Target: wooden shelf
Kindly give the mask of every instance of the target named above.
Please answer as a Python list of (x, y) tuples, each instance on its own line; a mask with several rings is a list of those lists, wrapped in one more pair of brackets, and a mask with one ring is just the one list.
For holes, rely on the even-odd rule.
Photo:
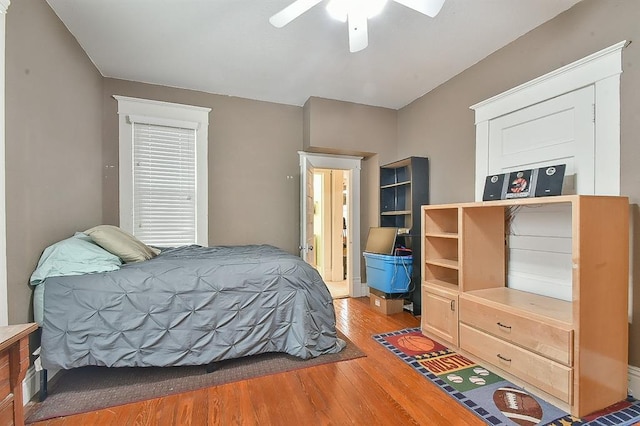
[(457, 283), (453, 283), (441, 280), (435, 279), (428, 279), (430, 280), (425, 280), (424, 283), (425, 287), (430, 288), (441, 288), (450, 291), (454, 292), (458, 292), (459, 290)]
[(410, 215), (412, 211), (408, 210), (401, 210), (399, 211), (389, 211), (381, 212), (381, 216), (385, 216), (402, 215)]
[(402, 181), (404, 182), (399, 182), (390, 184), (382, 185), (379, 187), (382, 189), (391, 188), (400, 186), (409, 185), (411, 184), (411, 181)]
[(459, 263), (458, 260), (450, 259), (425, 259), (425, 263), (451, 269), (456, 269), (456, 271), (459, 267)]
[(441, 233), (426, 233), (425, 236), (429, 238), (443, 238), (454, 239), (458, 239), (458, 233), (451, 233), (443, 232)]

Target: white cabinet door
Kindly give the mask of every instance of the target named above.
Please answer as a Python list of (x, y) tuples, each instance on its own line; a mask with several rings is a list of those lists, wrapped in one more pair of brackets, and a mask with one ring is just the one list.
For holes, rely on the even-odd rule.
[(557, 164), (567, 164), (566, 176), (575, 175), (574, 184), (568, 188), (571, 193), (593, 194), (595, 189), (595, 175), (594, 86), (589, 86), (494, 119), (489, 121), (489, 139), (488, 174), (495, 174), (524, 169), (528, 169)]
[[(595, 140), (594, 109), (594, 86), (589, 86), (508, 114), (489, 121), (489, 146), (488, 169), (492, 174), (559, 164), (567, 164), (564, 193), (595, 194)], [(551, 209), (547, 208), (521, 209), (511, 220), (508, 238), (509, 262), (507, 270), (509, 287), (570, 301), (572, 296), (571, 241), (571, 208), (557, 208)]]

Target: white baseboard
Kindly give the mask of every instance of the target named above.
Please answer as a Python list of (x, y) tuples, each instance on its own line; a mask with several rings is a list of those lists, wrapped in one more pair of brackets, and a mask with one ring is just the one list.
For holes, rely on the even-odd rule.
[(365, 295), (366, 295), (366, 290), (364, 293), (362, 289), (366, 289), (366, 285), (363, 286), (362, 282), (361, 281), (361, 277), (353, 277), (351, 278), (352, 282), (352, 288), (353, 292), (350, 295), (350, 297), (361, 297)]
[(368, 294), (368, 288), (366, 284), (361, 282), (361, 278), (359, 276), (358, 278), (354, 278), (354, 288), (360, 289), (357, 297), (367, 296)]
[(629, 385), (628, 386), (629, 391), (628, 391), (630, 395), (636, 398), (640, 398), (640, 368), (633, 366), (629, 365), (628, 368)]
[[(40, 372), (36, 370), (32, 364), (27, 371), (25, 378), (22, 384), (23, 398), (23, 405), (25, 405), (33, 399), (40, 391)], [(48, 370), (47, 380), (48, 384), (55, 376), (60, 370)]]
[(39, 384), (40, 377), (39, 372), (37, 372), (35, 368), (32, 364), (27, 371), (25, 378), (22, 384), (23, 398), (23, 404), (25, 405), (39, 392), (40, 388), (40, 382)]

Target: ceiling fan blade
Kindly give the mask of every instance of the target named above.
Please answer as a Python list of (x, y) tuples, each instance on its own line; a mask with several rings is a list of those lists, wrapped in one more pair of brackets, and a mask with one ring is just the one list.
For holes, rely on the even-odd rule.
[(443, 5), (445, 0), (392, 0), (407, 7), (417, 11), (431, 17), (435, 17), (440, 11)]
[(289, 23), (322, 1), (323, 0), (296, 0), (288, 6), (283, 9), (279, 12), (270, 17), (269, 21), (274, 27), (281, 28)]
[(349, 35), (350, 52), (354, 53), (364, 49), (368, 46), (368, 39), (367, 18), (364, 13), (351, 13), (348, 15)]

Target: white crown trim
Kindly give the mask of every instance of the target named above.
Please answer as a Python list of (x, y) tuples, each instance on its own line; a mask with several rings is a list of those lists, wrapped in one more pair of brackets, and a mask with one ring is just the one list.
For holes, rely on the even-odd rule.
[(617, 76), (622, 73), (622, 49), (628, 45), (628, 41), (624, 40), (618, 43), (518, 86), (471, 106), (470, 109), (475, 110), (475, 123), (477, 124), (516, 110), (586, 86), (613, 76)]
[(6, 14), (8, 8), (10, 4), (10, 0), (0, 0), (0, 13)]

